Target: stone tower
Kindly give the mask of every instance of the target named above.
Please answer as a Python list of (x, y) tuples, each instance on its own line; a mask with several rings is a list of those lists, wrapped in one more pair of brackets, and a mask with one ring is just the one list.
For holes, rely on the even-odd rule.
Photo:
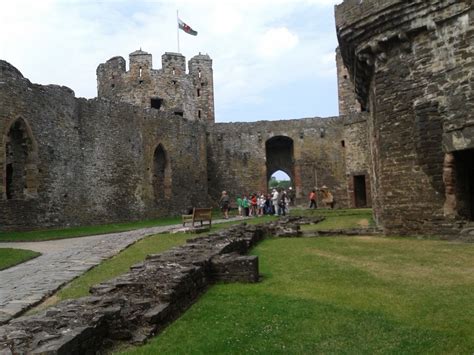
[(184, 55), (168, 52), (162, 55), (162, 69), (153, 69), (152, 60), (152, 55), (142, 50), (136, 50), (129, 55), (130, 68), (127, 72), (125, 59), (121, 57), (113, 57), (105, 63), (100, 64), (97, 69), (98, 97), (107, 99), (127, 102), (140, 107), (172, 112), (176, 115), (184, 117), (190, 120), (195, 120), (205, 122), (214, 122), (213, 77), (212, 70), (212, 61), (208, 55), (199, 55), (192, 58), (189, 62), (190, 73), (186, 74), (186, 61)]
[(214, 123), (215, 119), (214, 112), (213, 71), (212, 66), (212, 59), (207, 55), (200, 54), (194, 57), (188, 62), (189, 70), (189, 74), (192, 78), (197, 98), (197, 102), (198, 118), (204, 118), (209, 123)]

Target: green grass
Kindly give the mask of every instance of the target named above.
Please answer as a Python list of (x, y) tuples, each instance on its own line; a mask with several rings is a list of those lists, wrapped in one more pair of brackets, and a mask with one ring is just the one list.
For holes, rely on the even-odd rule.
[(21, 249), (4, 248), (0, 248), (0, 271), (24, 262), (36, 257), (40, 255), (40, 253), (34, 251)]
[(472, 354), (474, 347), (474, 245), (432, 240), (419, 240), (407, 238), (353, 237), (349, 238), (323, 238), (267, 239), (253, 250), (259, 257), (262, 282), (255, 284), (221, 284), (213, 287), (178, 320), (143, 347), (129, 349), (128, 354), (189, 354), (219, 353), (232, 354), (251, 353), (276, 354), (347, 353), (381, 353), (404, 354), (424, 353), (445, 354)]
[(301, 227), (302, 231), (313, 231), (331, 229), (340, 229), (363, 228), (375, 226), (375, 223), (372, 216), (372, 209), (297, 209), (295, 208), (292, 213), (305, 216), (321, 216), (325, 217), (325, 220), (315, 225), (305, 225)]
[(9, 232), (0, 232), (0, 242), (11, 241), (17, 242), (22, 241), (38, 241), (71, 238), (93, 235), (112, 233), (157, 226), (162, 226), (181, 223), (181, 217), (169, 217), (153, 220), (132, 222), (101, 225), (75, 227), (60, 229), (53, 229), (33, 231)]
[[(130, 222), (101, 225), (73, 227), (69, 228), (53, 229), (29, 231), (12, 231), (0, 232), (0, 242), (15, 242), (38, 241), (72, 238), (93, 235), (113, 233), (126, 231), (143, 228), (144, 228), (177, 224), (181, 224), (182, 222), (181, 216), (176, 216), (172, 217), (168, 217), (152, 220)], [(219, 209), (214, 209), (212, 216), (213, 220), (220, 219), (224, 216)], [(237, 212), (233, 210), (229, 215), (232, 217), (236, 216)]]

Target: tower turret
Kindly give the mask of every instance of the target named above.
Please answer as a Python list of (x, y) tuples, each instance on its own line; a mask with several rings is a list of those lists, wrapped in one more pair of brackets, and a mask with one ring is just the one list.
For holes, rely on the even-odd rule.
[(181, 76), (186, 74), (186, 65), (185, 58), (182, 54), (178, 53), (169, 52), (165, 52), (162, 56), (162, 69), (165, 74), (169, 74), (174, 75)]
[(152, 69), (152, 55), (140, 49), (133, 52), (129, 54), (130, 70), (130, 75), (139, 79), (139, 80), (143, 80), (144, 75), (145, 76), (149, 77), (150, 73)]
[(200, 54), (191, 58), (188, 64), (189, 70), (189, 74), (192, 78), (197, 104), (197, 119), (209, 123), (214, 123), (215, 120), (214, 111), (213, 75), (212, 59), (207, 55)]

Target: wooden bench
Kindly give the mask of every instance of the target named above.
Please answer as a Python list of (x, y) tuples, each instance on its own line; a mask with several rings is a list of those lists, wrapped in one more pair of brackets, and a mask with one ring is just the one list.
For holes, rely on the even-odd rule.
[(212, 223), (212, 208), (193, 208), (193, 213), (188, 215), (182, 215), (183, 227), (186, 223), (191, 222), (193, 227), (194, 227), (195, 222), (200, 222), (202, 227), (204, 222), (208, 221), (207, 222), (209, 223), (209, 227), (211, 227)]

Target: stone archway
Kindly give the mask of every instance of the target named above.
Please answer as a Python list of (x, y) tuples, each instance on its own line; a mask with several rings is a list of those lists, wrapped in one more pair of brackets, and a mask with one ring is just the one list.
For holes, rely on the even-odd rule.
[(168, 156), (163, 146), (160, 143), (156, 148), (154, 152), (153, 158), (152, 179), (152, 184), (154, 193), (155, 201), (157, 201), (170, 198), (172, 190), (171, 175), (171, 170)]
[(37, 145), (33, 137), (31, 129), (24, 119), (19, 118), (11, 122), (4, 135), (4, 145), (3, 168), (1, 172), (3, 184), (3, 198), (7, 200), (19, 200), (36, 197), (38, 188), (38, 175), (37, 158), (38, 156)]
[(267, 140), (265, 144), (266, 158), (266, 181), (268, 182), (273, 174), (274, 173), (279, 170), (283, 171), (289, 176), (291, 181), (294, 183), (294, 155), (293, 140), (286, 136), (276, 136)]

